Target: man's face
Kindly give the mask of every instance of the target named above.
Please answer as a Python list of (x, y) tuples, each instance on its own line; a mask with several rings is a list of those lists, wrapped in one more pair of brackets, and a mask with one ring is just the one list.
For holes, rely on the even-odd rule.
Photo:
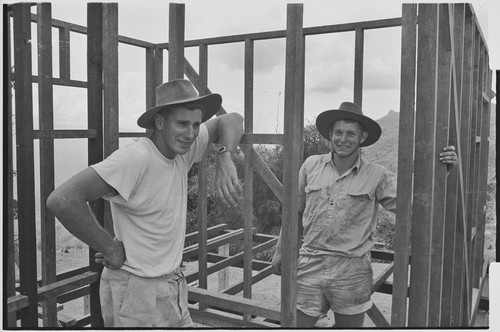
[(156, 121), (161, 122), (161, 128), (157, 128), (161, 142), (161, 148), (162, 152), (167, 158), (172, 159), (177, 155), (182, 155), (186, 153), (194, 141), (198, 136), (202, 118), (202, 113), (201, 109), (195, 109), (191, 110), (183, 106), (179, 106), (161, 115), (161, 119), (157, 117)]
[(330, 137), (333, 149), (336, 154), (341, 157), (347, 157), (357, 150), (359, 146), (367, 137), (367, 132), (363, 130), (361, 125), (357, 122), (341, 120), (339, 120), (334, 123), (330, 132)]

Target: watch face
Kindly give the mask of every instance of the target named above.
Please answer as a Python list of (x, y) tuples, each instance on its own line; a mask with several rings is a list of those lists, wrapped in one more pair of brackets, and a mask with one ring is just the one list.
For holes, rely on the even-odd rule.
[(227, 151), (225, 146), (220, 146), (217, 150), (217, 151), (219, 154), (221, 153), (225, 153), (223, 152)]

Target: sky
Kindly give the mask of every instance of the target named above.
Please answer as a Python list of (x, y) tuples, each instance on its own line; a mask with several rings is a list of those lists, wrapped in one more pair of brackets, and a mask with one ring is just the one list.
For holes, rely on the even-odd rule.
[[(312, 36), (306, 37), (305, 102), (305, 124), (313, 122), (316, 116), (324, 110), (337, 108), (342, 101), (352, 101), (354, 78), (354, 32)], [(277, 0), (240, 1), (236, 0), (187, 0), (179, 3), (185, 3), (185, 40), (192, 39), (286, 29), (287, 1)], [(365, 31), (363, 113), (378, 120), (392, 110), (399, 112), (399, 100), (401, 40), (400, 27)], [(255, 42), (254, 115), (254, 133), (283, 133), (285, 54), (285, 39)], [(304, 27), (316, 26), (401, 17), (402, 1), (360, 1), (305, 0), (297, 3), (303, 3)], [(222, 94), (225, 111), (243, 113), (244, 92), (243, 87), (244, 44), (240, 44), (209, 46), (208, 83), (210, 90)], [(136, 124), (137, 117), (145, 110), (145, 65), (143, 49), (121, 44), (119, 51), (119, 97), (120, 127), (122, 131), (143, 131)], [(169, 1), (127, 0), (118, 2), (118, 34), (155, 43), (168, 42)], [(86, 94), (79, 89), (55, 86), (54, 91), (55, 129), (79, 129), (86, 126)], [(490, 35), (492, 31), (500, 31), (499, 25), (492, 15), (500, 9), (497, 0), (479, 0), (472, 3), (489, 47), (492, 69), (499, 68), (499, 37)], [(52, 1), (52, 18), (87, 26), (87, 5), (86, 1), (66, 0)], [(84, 36), (72, 32), (71, 37), (71, 79), (86, 80), (85, 58), (86, 54), (86, 44)], [(197, 49), (188, 47), (184, 53), (194, 68), (198, 68)], [(54, 47), (57, 47), (57, 34), (54, 33)], [(58, 76), (58, 68), (54, 64), (54, 76)], [(163, 77), (168, 78), (166, 62)], [(36, 30), (32, 31), (32, 38), (36, 40)], [(37, 70), (35, 61), (33, 65), (34, 75)], [(57, 53), (53, 60), (57, 62)]]

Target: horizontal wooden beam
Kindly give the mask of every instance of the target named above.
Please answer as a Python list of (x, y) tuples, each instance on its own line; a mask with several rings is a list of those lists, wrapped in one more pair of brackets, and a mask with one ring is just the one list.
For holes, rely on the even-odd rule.
[[(68, 29), (72, 32), (82, 34), (87, 34), (87, 27), (80, 25), (71, 23), (56, 19), (52, 19), (52, 26), (56, 28), (64, 28)], [(122, 43), (134, 46), (145, 48), (153, 48), (155, 43), (148, 42), (141, 40), (119, 35), (117, 40)], [(31, 13), (31, 21), (36, 23), (37, 19), (37, 14)]]
[[(218, 234), (223, 231), (227, 228), (227, 224), (223, 223), (224, 224), (219, 224), (208, 228), (207, 231), (207, 235), (209, 236), (213, 236), (214, 234)], [(185, 242), (196, 241), (198, 240), (198, 230), (194, 232), (190, 233), (185, 236)]]
[(248, 133), (244, 134), (240, 142), (240, 144), (277, 144), (282, 145), (283, 143), (283, 135), (281, 134), (259, 134)]
[[(244, 235), (244, 229), (239, 229), (229, 233), (225, 234), (212, 238), (207, 241), (207, 250), (215, 249), (223, 245), (239, 239), (242, 239)], [(198, 255), (198, 244), (195, 244), (184, 248), (183, 260), (187, 260)], [(258, 230), (255, 228), (251, 231), (255, 232)]]
[(48, 285), (44, 286), (38, 288), (38, 301), (44, 301), (48, 299), (56, 297), (61, 294), (71, 291), (90, 284), (98, 280), (98, 274), (95, 272), (91, 272), (89, 271), (77, 276), (71, 277), (67, 279), (55, 282)]
[[(227, 257), (222, 256), (210, 253), (207, 254), (207, 258), (209, 258), (209, 261), (213, 263), (216, 259), (217, 262), (211, 266), (207, 267), (207, 276), (223, 269), (231, 266), (238, 267), (243, 267), (243, 261), (244, 253), (242, 252), (235, 255)], [(272, 239), (272, 240), (258, 245), (252, 248), (252, 255), (255, 255), (257, 253), (270, 248), (276, 244), (277, 239)], [(185, 277), (188, 284), (199, 279), (199, 272), (193, 272)], [(269, 265), (263, 266), (252, 261), (252, 269), (255, 270), (261, 270)], [(254, 269), (254, 264), (256, 268)]]
[[(401, 18), (393, 18), (391, 19), (375, 20), (349, 23), (343, 24), (332, 25), (304, 28), (303, 32), (305, 36), (319, 34), (345, 32), (354, 31), (358, 28), (367, 29), (373, 29), (394, 27), (401, 26)], [(224, 36), (184, 41), (184, 47), (193, 47), (198, 46), (201, 44), (212, 45), (242, 42), (248, 39), (253, 41), (286, 38), (286, 30), (276, 30), (274, 31)], [(157, 44), (158, 48), (168, 49), (168, 43)]]
[(394, 251), (384, 250), (379, 250), (372, 249), (370, 252), (372, 259), (379, 259), (389, 261), (394, 261)]
[(67, 139), (88, 138), (97, 138), (97, 131), (93, 129), (89, 130), (33, 130), (33, 138), (36, 139)]
[[(53, 77), (51, 81), (52, 84), (58, 86), (74, 87), (79, 88), (87, 88), (89, 84), (85, 81), (73, 80), (69, 79), (57, 78)], [(37, 83), (38, 83), (39, 79), (39, 77), (33, 74), (32, 78), (32, 82)]]
[(210, 308), (203, 310), (201, 310), (193, 305), (188, 305), (191, 317), (195, 323), (196, 323), (211, 327), (224, 328), (279, 328), (279, 325), (255, 319), (251, 319), (247, 321), (243, 320), (242, 316)]
[[(271, 262), (253, 259), (252, 262), (252, 270), (257, 271), (259, 271), (267, 267), (271, 264)], [(213, 263), (217, 263), (229, 257), (218, 254), (212, 253), (208, 253), (207, 256), (208, 262)], [(243, 262), (244, 261), (240, 260), (229, 266), (240, 268), (243, 268)]]
[(7, 299), (7, 310), (10, 314), (10, 312), (15, 312), (24, 308), (28, 307), (29, 303), (28, 302), (28, 297), (24, 295), (14, 295), (16, 296), (12, 296)]
[(278, 321), (280, 320), (280, 312), (274, 308), (270, 307), (265, 303), (241, 297), (237, 297), (230, 295), (206, 290), (190, 286), (188, 286), (188, 300), (202, 303), (209, 306), (215, 306), (224, 309), (265, 318)]
[(146, 137), (149, 135), (145, 132), (119, 132), (119, 134), (118, 134), (120, 138), (129, 138), (142, 137)]
[(68, 292), (64, 294), (57, 296), (57, 303), (66, 303), (82, 297), (90, 294), (90, 286), (87, 286)]
[[(252, 276), (251, 283), (252, 285), (266, 278), (267, 277), (272, 274), (272, 266), (270, 265), (264, 269), (260, 271), (256, 274)], [(226, 294), (233, 295), (237, 294), (243, 291), (244, 283), (243, 281), (226, 289), (221, 290), (221, 292)]]

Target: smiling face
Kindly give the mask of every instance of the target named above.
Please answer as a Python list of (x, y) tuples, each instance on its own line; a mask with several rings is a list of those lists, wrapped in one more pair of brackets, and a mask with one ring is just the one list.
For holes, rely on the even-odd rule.
[(345, 158), (349, 157), (355, 152), (356, 152), (361, 143), (367, 138), (368, 134), (362, 127), (359, 123), (354, 121), (338, 120), (332, 126), (330, 133), (330, 137), (333, 149), (335, 153), (338, 157)]
[(202, 109), (195, 107), (188, 107), (182, 105), (163, 112), (159, 112), (155, 117), (155, 132), (153, 136), (153, 141), (161, 153), (166, 157), (173, 160), (177, 154), (182, 155), (186, 153), (198, 135), (200, 126), (202, 122)]

